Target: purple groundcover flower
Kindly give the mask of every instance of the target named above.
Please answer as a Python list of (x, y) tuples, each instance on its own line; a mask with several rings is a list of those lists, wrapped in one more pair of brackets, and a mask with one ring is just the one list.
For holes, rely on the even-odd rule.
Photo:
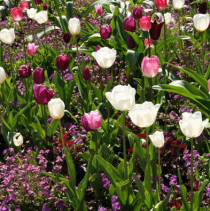
[(114, 211), (120, 210), (121, 208), (121, 206), (119, 202), (117, 202), (118, 196), (114, 195), (113, 195), (111, 199), (111, 203), (112, 209)]
[(47, 206), (47, 203), (44, 203), (42, 209), (42, 211), (51, 211), (51, 208)]
[(110, 182), (107, 177), (105, 173), (101, 173), (101, 181), (100, 181), (104, 188), (109, 189), (110, 185), (111, 185)]
[(108, 211), (106, 208), (102, 207), (102, 206), (101, 204), (98, 208), (98, 211)]
[(55, 205), (58, 210), (62, 210), (66, 207), (65, 203), (61, 200), (58, 201), (57, 202), (56, 200)]

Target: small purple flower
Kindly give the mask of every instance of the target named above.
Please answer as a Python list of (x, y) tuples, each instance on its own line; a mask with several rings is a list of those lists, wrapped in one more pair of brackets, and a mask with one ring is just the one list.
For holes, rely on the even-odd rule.
[(66, 207), (65, 203), (61, 200), (58, 201), (57, 202), (56, 200), (55, 205), (58, 210), (62, 210)]
[(98, 211), (108, 211), (106, 208), (102, 207), (102, 206), (101, 204), (98, 208)]
[(111, 199), (111, 203), (112, 209), (114, 211), (120, 210), (121, 208), (121, 206), (119, 202), (117, 202), (118, 196), (113, 195)]
[(43, 203), (42, 211), (51, 211), (51, 208), (47, 206), (47, 203), (45, 203), (44, 205)]

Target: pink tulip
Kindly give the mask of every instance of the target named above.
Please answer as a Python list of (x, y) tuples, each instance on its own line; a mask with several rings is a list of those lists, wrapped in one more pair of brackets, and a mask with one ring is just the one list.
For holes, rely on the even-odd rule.
[(144, 76), (148, 77), (149, 78), (155, 77), (158, 73), (159, 67), (159, 61), (158, 57), (153, 55), (153, 57), (152, 55), (150, 59), (149, 57), (144, 57), (142, 61), (141, 66)]
[(147, 37), (144, 41), (145, 48), (146, 47), (148, 47), (152, 45), (152, 39), (150, 38), (148, 39)]
[(23, 18), (23, 12), (21, 8), (22, 7), (13, 7), (15, 8), (11, 8), (11, 13), (14, 21), (21, 21)]
[(210, 93), (210, 78), (208, 81), (208, 89)]
[(156, 0), (156, 5), (159, 10), (165, 10), (167, 7), (167, 0)]
[(35, 55), (39, 46), (35, 46), (35, 44), (34, 43), (30, 44), (30, 42), (27, 46), (27, 50), (30, 56), (31, 54), (31, 56)]
[(100, 115), (98, 110), (94, 110), (96, 111), (92, 111), (89, 113), (84, 113), (86, 114), (82, 117), (81, 122), (82, 125), (86, 131), (92, 131), (97, 129), (101, 127), (101, 115)]
[(98, 15), (102, 15), (103, 13), (103, 9), (102, 5), (99, 4), (94, 6), (95, 10), (95, 11)]
[(140, 28), (144, 31), (149, 31), (151, 28), (151, 22), (150, 17), (146, 16), (142, 16), (142, 18), (140, 18), (139, 23)]
[(21, 4), (22, 9), (25, 10), (29, 9), (29, 2), (27, 1), (22, 1)]

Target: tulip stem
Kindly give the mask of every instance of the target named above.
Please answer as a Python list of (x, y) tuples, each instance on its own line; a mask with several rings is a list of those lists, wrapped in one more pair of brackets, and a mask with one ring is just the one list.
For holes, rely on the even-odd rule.
[(152, 197), (151, 184), (151, 180), (150, 169), (150, 165), (149, 150), (149, 145), (148, 141), (149, 143), (148, 136), (148, 127), (146, 127), (146, 145), (147, 149), (146, 147), (147, 156), (147, 160), (148, 172), (148, 178), (149, 182), (148, 180), (148, 185), (149, 191), (148, 189), (150, 196), (150, 202), (152, 205)]
[[(110, 143), (110, 139), (109, 126), (110, 111), (109, 101), (107, 99), (107, 127), (108, 139), (108, 143)], [(106, 86), (108, 87), (108, 81), (109, 83), (108, 78), (108, 70), (106, 70)], [(106, 90), (109, 91), (108, 89)]]
[(166, 45), (166, 24), (165, 23), (166, 23), (164, 15), (164, 11), (162, 11), (162, 15), (164, 20), (164, 50), (165, 60), (166, 62), (166, 50), (167, 52)]
[(193, 211), (193, 138), (191, 138), (191, 211)]
[(152, 89), (153, 85), (152, 82), (152, 78), (150, 78), (150, 82), (151, 96), (151, 101), (153, 104), (153, 87)]
[(149, 37), (150, 39), (149, 32), (148, 30), (148, 38), (149, 48), (148, 49), (149, 53), (149, 57), (151, 57), (150, 42)]
[(7, 98), (5, 92), (4, 87), (4, 83), (1, 84), (1, 88), (4, 98), (5, 98), (6, 106), (6, 110), (9, 109), (8, 104)]
[(24, 53), (25, 63), (26, 65), (26, 51), (25, 42), (24, 35), (23, 26), (20, 22), (21, 29), (23, 40)]
[(45, 129), (45, 134), (46, 140), (47, 142), (47, 119), (46, 112), (45, 105), (42, 106), (43, 110), (42, 108), (44, 121), (45, 128), (44, 131)]
[(97, 145), (97, 134), (96, 130), (94, 130), (94, 134), (95, 146), (95, 154), (97, 155), (98, 148)]
[(205, 56), (204, 49), (204, 32), (201, 32), (202, 40), (202, 46), (201, 44), (202, 48), (202, 67), (203, 65), (202, 72), (202, 76), (204, 76), (204, 54)]
[(161, 199), (161, 181), (160, 177), (161, 173), (160, 158), (160, 148), (158, 148), (158, 159), (159, 173), (159, 196)]
[(154, 41), (155, 51), (155, 56), (156, 54), (156, 40)]
[(26, 100), (28, 103), (29, 97), (29, 93), (28, 82), (27, 78), (25, 78), (25, 82), (26, 94)]
[(76, 48), (78, 60), (77, 59), (78, 69), (78, 73), (80, 71), (79, 64), (79, 54), (78, 47), (77, 36), (75, 36), (76, 42)]
[(59, 118), (59, 125), (61, 136), (63, 148), (64, 151), (65, 148), (65, 144), (63, 136), (63, 128), (62, 130), (61, 120)]
[(46, 28), (46, 24), (44, 22), (44, 33), (45, 37), (46, 49), (46, 57), (48, 53), (47, 45), (47, 41)]
[(123, 111), (123, 146), (124, 160), (124, 175), (125, 181), (127, 178), (127, 164), (126, 149), (125, 134), (125, 111)]

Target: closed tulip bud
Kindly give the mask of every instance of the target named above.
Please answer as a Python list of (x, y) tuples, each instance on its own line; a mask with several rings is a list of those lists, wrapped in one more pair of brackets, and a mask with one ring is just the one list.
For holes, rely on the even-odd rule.
[(48, 104), (49, 101), (53, 98), (55, 94), (54, 94), (53, 90), (49, 89), (43, 85), (38, 85), (34, 87), (33, 90), (34, 97), (37, 103), (37, 104), (44, 105)]
[(152, 142), (155, 147), (160, 148), (164, 146), (164, 136), (163, 132), (159, 131), (156, 131), (153, 135), (149, 135), (149, 139), (150, 138)]
[(68, 21), (68, 26), (70, 33), (74, 36), (80, 33), (81, 29), (80, 20), (76, 18), (70, 18), (69, 23)]
[(116, 50), (112, 49), (110, 49), (107, 47), (104, 47), (100, 48), (97, 52), (93, 52), (92, 55), (96, 60), (99, 66), (103, 68), (110, 68), (113, 64), (115, 62), (116, 56)]
[(128, 115), (131, 119), (132, 122), (139, 127), (149, 127), (154, 124), (155, 120), (157, 116), (157, 113), (160, 107), (160, 104), (153, 105), (153, 103), (151, 102), (146, 101), (142, 104), (136, 104), (133, 109), (129, 111)]
[(47, 10), (47, 5), (48, 4), (44, 3), (42, 5), (43, 10)]
[(142, 10), (140, 6), (136, 7), (134, 7), (133, 12), (133, 17), (137, 20), (141, 18), (142, 16)]
[(96, 52), (101, 49), (101, 46), (97, 45), (96, 48), (95, 52)]
[(91, 75), (88, 67), (86, 67), (88, 66), (84, 67), (82, 74), (82, 76), (85, 80), (89, 80), (91, 77)]
[(135, 46), (135, 42), (132, 36), (129, 35), (127, 40), (127, 44), (129, 48), (134, 48)]
[(165, 22), (161, 22), (159, 25), (155, 20), (153, 23), (151, 23), (152, 26), (150, 30), (150, 35), (152, 40), (158, 40), (160, 36), (161, 30), (164, 23)]
[(210, 78), (208, 81), (208, 88), (210, 94)]
[(32, 8), (27, 10), (27, 14), (29, 18), (34, 20), (34, 19), (36, 15), (37, 9)]
[(150, 38), (148, 39), (147, 37), (144, 41), (145, 48), (146, 47), (150, 47), (152, 44), (152, 39)]
[(34, 55), (37, 53), (37, 50), (39, 46), (35, 46), (35, 44), (34, 43), (30, 44), (30, 42), (27, 46), (27, 50), (29, 54), (29, 55), (33, 56)]
[(98, 110), (94, 110), (96, 111), (92, 111), (89, 113), (85, 113), (81, 120), (81, 123), (85, 130), (88, 131), (92, 131), (97, 129), (101, 127), (101, 115), (100, 115)]
[(32, 42), (33, 40), (33, 35), (28, 35), (26, 38), (28, 42)]
[(204, 14), (206, 14), (207, 10), (207, 3), (205, 2), (201, 2), (203, 3), (199, 3), (199, 13)]
[(146, 16), (142, 16), (142, 18), (140, 18), (139, 23), (140, 28), (144, 31), (149, 31), (151, 28), (151, 22), (150, 17)]
[(34, 0), (35, 4), (39, 4), (38, 5), (42, 3), (42, 0)]
[(111, 37), (111, 26), (107, 24), (105, 26), (101, 26), (100, 29), (100, 34), (102, 39), (107, 39)]
[(67, 53), (66, 55), (62, 54), (60, 54), (62, 55), (57, 56), (56, 61), (56, 65), (58, 69), (63, 71), (67, 69), (68, 68), (70, 63), (70, 60)]
[(98, 4), (94, 6), (95, 10), (95, 11), (99, 16), (102, 15), (103, 15), (103, 6), (99, 4)]
[(71, 35), (68, 33), (64, 33), (63, 38), (63, 39), (65, 43), (69, 43), (72, 36), (73, 35)]
[(106, 97), (114, 108), (121, 111), (132, 110), (135, 104), (135, 98), (136, 90), (129, 85), (128, 86), (124, 85), (118, 85), (113, 88), (112, 92), (106, 92), (105, 95)]
[(130, 16), (129, 17), (125, 17), (124, 21), (123, 22), (123, 27), (126, 31), (135, 32), (136, 28), (136, 24), (135, 19)]
[(44, 69), (39, 67), (36, 67), (34, 71), (33, 72), (33, 77), (34, 83), (39, 84), (40, 84), (44, 83), (45, 79)]
[(185, 1), (186, 0), (173, 0), (173, 7), (177, 10), (181, 10), (179, 9), (183, 8)]
[(22, 145), (23, 143), (23, 137), (20, 133), (16, 133), (13, 137), (13, 141), (14, 145), (18, 147)]
[(167, 0), (156, 0), (156, 5), (159, 10), (165, 10), (167, 7)]
[(0, 67), (0, 85), (3, 84), (3, 83), (6, 79), (6, 75), (5, 71), (3, 67)]
[(168, 12), (164, 14), (164, 19), (165, 25), (167, 25), (171, 23), (171, 13), (168, 13)]
[(28, 65), (22, 65), (19, 70), (19, 77), (22, 78), (26, 78), (30, 77), (31, 73), (31, 69), (30, 64), (26, 64)]
[(11, 12), (13, 19), (13, 20), (17, 22), (22, 20), (23, 18), (23, 12), (21, 8), (22, 7), (13, 7), (15, 8), (11, 8)]
[(202, 121), (202, 115), (200, 111), (198, 111), (193, 114), (186, 112), (185, 111), (182, 115), (182, 120), (179, 121), (179, 124), (182, 132), (186, 137), (191, 138), (195, 138), (200, 136), (203, 131), (204, 127), (208, 122), (210, 120), (206, 119), (205, 121)]
[(209, 14), (196, 14), (195, 16), (194, 14), (193, 20), (194, 26), (196, 29), (196, 30), (201, 32), (205, 31), (208, 27), (210, 22), (210, 18)]
[(154, 55), (150, 57), (150, 58), (146, 56), (147, 57), (144, 57), (142, 61), (141, 66), (144, 76), (148, 77), (149, 78), (155, 77), (158, 73), (159, 67), (159, 60), (157, 56)]
[(48, 103), (48, 107), (50, 116), (54, 119), (61, 119), (64, 115), (65, 104), (64, 103), (60, 98), (54, 98), (56, 99), (51, 99)]
[(27, 1), (22, 1), (21, 4), (21, 6), (24, 11), (28, 9), (29, 9), (29, 2)]
[(46, 23), (48, 20), (48, 16), (47, 11), (41, 11), (37, 13), (36, 14), (34, 19), (40, 24)]
[(15, 36), (14, 28), (10, 28), (12, 29), (7, 30), (9, 29), (3, 29), (0, 33), (0, 38), (3, 43), (8, 44), (12, 44), (10, 43), (14, 42)]

